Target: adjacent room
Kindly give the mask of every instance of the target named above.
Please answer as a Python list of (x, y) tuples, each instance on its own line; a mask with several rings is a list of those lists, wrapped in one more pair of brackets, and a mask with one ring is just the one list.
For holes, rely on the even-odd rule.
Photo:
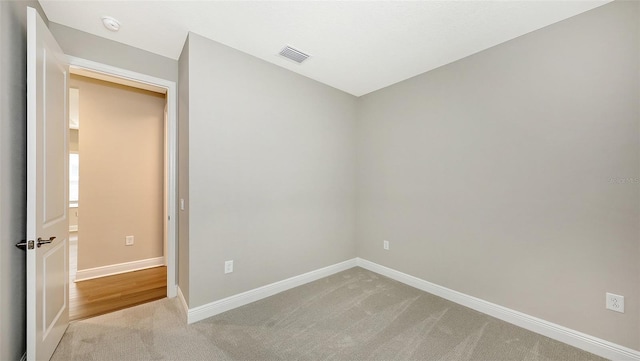
[[(0, 267), (0, 359), (103, 360), (497, 360), (640, 360), (640, 1), (264, 1), (139, 2), (33, 1), (0, 1)], [(55, 239), (32, 232), (31, 212), (39, 207), (32, 188), (32, 129), (52, 130), (53, 118), (65, 124), (67, 168), (79, 163), (78, 175), (69, 174), (64, 186), (79, 182), (79, 190), (65, 199), (63, 219), (69, 227)], [(96, 317), (67, 321), (77, 279), (68, 277), (71, 266), (47, 274), (47, 258), (55, 250), (76, 256), (76, 274), (91, 280), (118, 273), (158, 268), (162, 278), (139, 282), (155, 289), (153, 296)], [(99, 87), (130, 92), (95, 115), (67, 112), (65, 105)], [(123, 115), (129, 104), (140, 104), (143, 98), (154, 104), (154, 116), (144, 124)], [(31, 97), (56, 79), (69, 98)], [(106, 82), (101, 77), (151, 88), (139, 89)], [(88, 122), (100, 118), (102, 128), (91, 128)], [(51, 287), (37, 280), (58, 278)], [(127, 192), (112, 191), (121, 180)], [(44, 202), (45, 214), (54, 210)]]
[(70, 320), (81, 319), (166, 297), (166, 278), (164, 213), (165, 157), (165, 118), (166, 98), (162, 89), (131, 82), (125, 82), (99, 74), (72, 69), (69, 85), (70, 100), (69, 183), (70, 218), (69, 277)]

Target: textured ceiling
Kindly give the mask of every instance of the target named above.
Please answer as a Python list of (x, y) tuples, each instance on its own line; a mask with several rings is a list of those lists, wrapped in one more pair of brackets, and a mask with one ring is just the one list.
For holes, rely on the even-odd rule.
[[(254, 1), (75, 1), (41, 0), (42, 7), (51, 21), (136, 47), (174, 59), (178, 58), (187, 35), (191, 31), (354, 95), (360, 96), (454, 61), (503, 42), (602, 5), (610, 1), (406, 1)], [(313, 56), (301, 65), (276, 55), (286, 45), (291, 45)], [(121, 22), (121, 30), (115, 34), (103, 28), (100, 18), (106, 15), (114, 17)]]

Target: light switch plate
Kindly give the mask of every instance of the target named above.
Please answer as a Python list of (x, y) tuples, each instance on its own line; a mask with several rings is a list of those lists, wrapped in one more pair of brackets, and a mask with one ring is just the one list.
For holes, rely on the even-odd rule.
[(225, 265), (224, 272), (225, 274), (232, 273), (233, 271), (233, 260), (228, 260), (230, 261), (225, 261)]

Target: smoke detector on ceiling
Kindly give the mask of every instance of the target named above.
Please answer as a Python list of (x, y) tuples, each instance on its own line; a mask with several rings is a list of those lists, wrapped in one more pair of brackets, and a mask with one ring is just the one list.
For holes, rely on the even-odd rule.
[(287, 46), (281, 50), (279, 54), (280, 55), (293, 61), (300, 64), (310, 57), (311, 56), (301, 51), (289, 46)]
[(112, 17), (108, 16), (104, 16), (100, 19), (102, 19), (103, 24), (107, 29), (111, 31), (116, 32), (120, 29), (120, 25), (119, 21)]

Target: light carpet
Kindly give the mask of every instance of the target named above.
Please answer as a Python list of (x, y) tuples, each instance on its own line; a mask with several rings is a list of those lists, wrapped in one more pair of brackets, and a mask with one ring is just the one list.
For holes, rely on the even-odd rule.
[(356, 267), (190, 325), (186, 325), (186, 317), (177, 299), (165, 299), (71, 324), (51, 360), (329, 360), (604, 360), (597, 356), (494, 318), (363, 269)]

